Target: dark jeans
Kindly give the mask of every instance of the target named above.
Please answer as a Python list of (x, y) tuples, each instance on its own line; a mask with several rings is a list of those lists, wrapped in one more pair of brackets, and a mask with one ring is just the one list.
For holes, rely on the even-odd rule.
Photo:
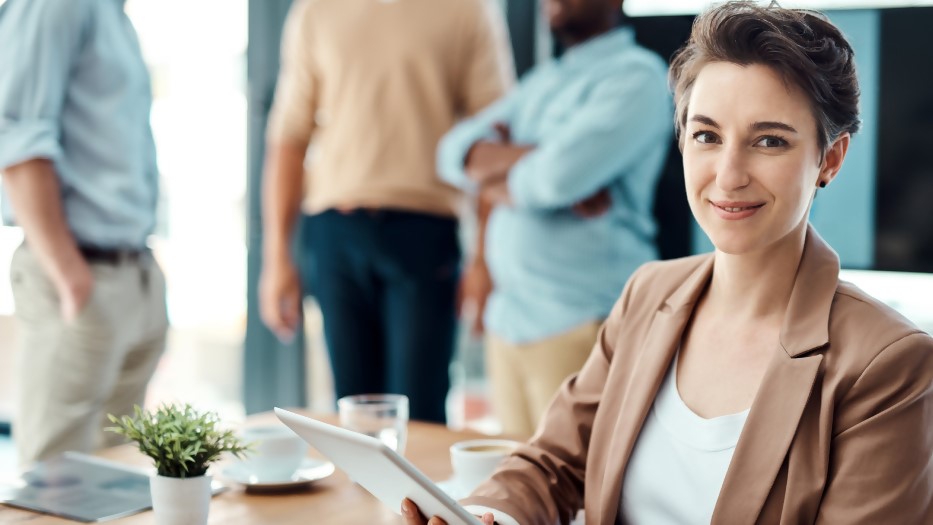
[(411, 419), (445, 422), (445, 400), (450, 385), (448, 368), (453, 354), (456, 332), (455, 295), (459, 277), (460, 253), (455, 219), (409, 212), (381, 210), (357, 210), (349, 212), (328, 211), (304, 218), (302, 248), (308, 265), (307, 284), (321, 307), (324, 323), (324, 333), (333, 369), (337, 396), (370, 393), (394, 393), (407, 395), (410, 400)]

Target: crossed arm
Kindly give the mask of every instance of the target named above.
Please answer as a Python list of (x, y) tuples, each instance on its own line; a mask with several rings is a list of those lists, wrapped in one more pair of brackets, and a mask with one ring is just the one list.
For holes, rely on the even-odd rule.
[(507, 182), (509, 170), (525, 155), (534, 149), (532, 146), (521, 146), (508, 142), (494, 142), (482, 140), (476, 143), (471, 147), (466, 157), (465, 170), (467, 174), (479, 187), (481, 199), (496, 205), (511, 205)]
[[(493, 288), (492, 280), (485, 262), (485, 230), (488, 218), (495, 206), (512, 206), (508, 183), (509, 172), (518, 161), (534, 150), (534, 146), (513, 144), (508, 126), (497, 122), (494, 126), (500, 141), (479, 140), (470, 147), (464, 161), (464, 173), (478, 188), (477, 209), (478, 225), (475, 251), (470, 263), (466, 266), (458, 293), (458, 312), (470, 312), (465, 316), (470, 320), (472, 333), (479, 334), (484, 332), (483, 319), (486, 301)], [(604, 189), (571, 207), (577, 215), (584, 218), (595, 217), (605, 213), (611, 205), (608, 189)]]
[[(464, 165), (465, 174), (479, 187), (481, 200), (496, 205), (512, 205), (508, 184), (509, 171), (525, 156), (535, 150), (535, 146), (514, 144), (511, 140), (510, 131), (505, 123), (497, 123), (493, 126), (500, 137), (500, 141), (480, 140), (474, 143), (467, 153)], [(573, 205), (572, 210), (578, 215), (585, 218), (598, 216), (607, 211), (611, 203), (608, 190), (603, 189)]]

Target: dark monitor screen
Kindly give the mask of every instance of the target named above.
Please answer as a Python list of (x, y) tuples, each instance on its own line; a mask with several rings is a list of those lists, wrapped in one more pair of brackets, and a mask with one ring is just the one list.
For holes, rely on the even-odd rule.
[(900, 271), (933, 272), (933, 49), (927, 37), (933, 24), (933, 8), (885, 9), (881, 17), (881, 53), (876, 211), (875, 269)]

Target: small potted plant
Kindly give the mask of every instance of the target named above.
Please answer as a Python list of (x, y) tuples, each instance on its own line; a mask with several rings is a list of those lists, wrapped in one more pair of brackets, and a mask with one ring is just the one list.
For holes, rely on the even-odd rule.
[(117, 426), (106, 429), (123, 436), (136, 443), (140, 451), (152, 459), (157, 470), (157, 475), (150, 479), (151, 496), (157, 525), (206, 525), (211, 494), (211, 476), (207, 475), (208, 466), (221, 458), (225, 452), (241, 458), (249, 450), (231, 430), (219, 429), (219, 417), (213, 412), (199, 412), (186, 403), (182, 406), (172, 405), (163, 405), (154, 411), (145, 411), (136, 405), (134, 417), (126, 416), (120, 418), (108, 413), (108, 418)]

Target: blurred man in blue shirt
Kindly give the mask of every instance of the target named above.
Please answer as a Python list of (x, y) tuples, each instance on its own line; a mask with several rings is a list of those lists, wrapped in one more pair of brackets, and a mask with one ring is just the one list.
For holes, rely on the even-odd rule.
[(639, 265), (657, 257), (652, 206), (655, 188), (670, 144), (672, 105), (666, 85), (666, 62), (635, 43), (633, 29), (622, 24), (621, 0), (550, 0), (544, 3), (551, 30), (567, 50), (562, 56), (532, 69), (512, 92), (476, 117), (463, 122), (446, 135), (439, 147), (438, 168), (447, 182), (477, 193), (480, 206), (480, 241), (462, 282), (462, 298), (482, 320), (486, 330), (487, 365), (496, 409), (506, 433), (530, 435), (561, 382), (581, 368), (595, 342), (599, 325), (608, 314), (628, 278)]
[(147, 385), (165, 345), (167, 325), (164, 278), (145, 244), (154, 227), (158, 177), (153, 137), (149, 123), (151, 96), (149, 78), (133, 28), (124, 11), (124, 0), (8, 0), (0, 6), (0, 62), (5, 70), (0, 77), (0, 170), (3, 176), (3, 221), (23, 227), (25, 241), (12, 258), (11, 279), (20, 331), (19, 368), (19, 400), (13, 430), (21, 464), (44, 459), (66, 450), (90, 451), (119, 441), (118, 436), (104, 437), (105, 414), (130, 414), (134, 404), (142, 404)]

